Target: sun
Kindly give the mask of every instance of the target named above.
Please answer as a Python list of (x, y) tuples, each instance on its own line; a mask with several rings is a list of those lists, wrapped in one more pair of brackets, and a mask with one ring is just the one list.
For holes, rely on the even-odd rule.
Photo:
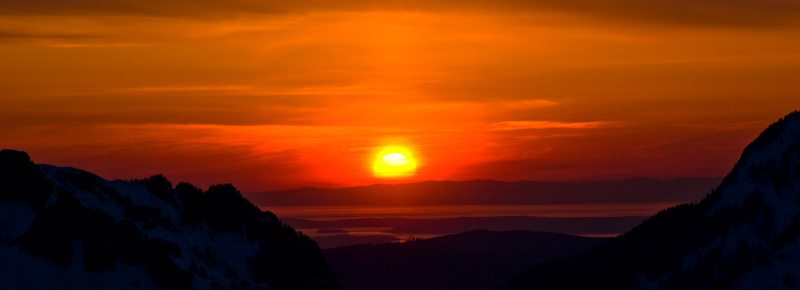
[(390, 146), (382, 149), (376, 156), (376, 158), (373, 164), (373, 171), (375, 176), (381, 178), (389, 178), (413, 176), (416, 172), (417, 163), (408, 149), (398, 146)]

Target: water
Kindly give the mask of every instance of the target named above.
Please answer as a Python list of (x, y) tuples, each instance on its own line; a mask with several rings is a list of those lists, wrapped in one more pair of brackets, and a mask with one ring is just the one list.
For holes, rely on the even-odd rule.
[(612, 217), (635, 216), (651, 216), (664, 209), (677, 205), (677, 202), (646, 202), (642, 203), (615, 203), (593, 204), (559, 204), (537, 205), (460, 205), (426, 206), (383, 207), (365, 206), (283, 206), (261, 207), (261, 209), (273, 212), (280, 218), (293, 218), (315, 220), (331, 220), (361, 218), (438, 218), (471, 217), (514, 216), (554, 217), (566, 218), (571, 217)]
[[(316, 240), (321, 247), (326, 248), (369, 242), (385, 242), (387, 238), (399, 241), (410, 237), (421, 238), (428, 238), (476, 229), (484, 229), (501, 231), (512, 230), (530, 230), (554, 232), (593, 237), (609, 237), (619, 235), (637, 224), (647, 216), (651, 216), (662, 210), (680, 204), (676, 202), (646, 202), (641, 203), (567, 204), (527, 205), (466, 205), (378, 207), (372, 206), (274, 206), (260, 208), (273, 212), (280, 218), (288, 221), (294, 227)], [(531, 224), (522, 222), (517, 218), (500, 223), (492, 223), (483, 217), (526, 217), (558, 218), (612, 218), (590, 226), (581, 226), (581, 222), (557, 220), (544, 224)], [(402, 220), (381, 222), (377, 224), (354, 224), (348, 220), (363, 218), (407, 218), (417, 220), (412, 227), (407, 227), (409, 222)], [(447, 218), (474, 217), (479, 219), (468, 221), (459, 219), (454, 221)], [(399, 226), (406, 226), (404, 231), (392, 230)], [(618, 217), (632, 217), (623, 221), (616, 219)], [(431, 231), (429, 227), (438, 227), (439, 231)], [(315, 221), (310, 224), (296, 219)], [(329, 232), (333, 228), (337, 232)]]

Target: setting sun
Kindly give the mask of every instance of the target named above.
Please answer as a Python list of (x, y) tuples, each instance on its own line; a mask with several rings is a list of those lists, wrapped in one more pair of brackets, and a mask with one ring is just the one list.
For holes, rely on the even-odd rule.
[(373, 165), (373, 170), (376, 177), (384, 178), (397, 177), (405, 177), (414, 175), (416, 170), (416, 162), (410, 153), (406, 148), (396, 146), (384, 148), (376, 157), (376, 159)]

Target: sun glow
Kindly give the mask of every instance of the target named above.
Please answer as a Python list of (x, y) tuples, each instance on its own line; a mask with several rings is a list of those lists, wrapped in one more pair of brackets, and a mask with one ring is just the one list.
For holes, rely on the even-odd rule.
[(412, 176), (415, 174), (417, 165), (409, 150), (405, 148), (397, 146), (390, 147), (387, 147), (378, 153), (373, 164), (373, 172), (376, 177), (385, 178), (403, 177)]

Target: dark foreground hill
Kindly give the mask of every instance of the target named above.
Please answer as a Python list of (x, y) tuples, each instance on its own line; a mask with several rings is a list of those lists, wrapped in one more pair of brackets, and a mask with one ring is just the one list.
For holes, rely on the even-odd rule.
[(400, 243), (374, 244), (349, 246), (325, 250), (324, 253), (346, 290), (398, 290), (402, 289), (427, 290), (455, 289), (464, 290), (475, 290), (494, 289), (517, 273), (535, 264), (546, 260), (571, 256), (586, 250), (604, 240), (599, 238), (590, 238), (541, 232), (521, 231), (496, 232), (483, 230), (478, 230), (452, 235)]
[(746, 147), (740, 159), (718, 188), (697, 204), (686, 204), (665, 210), (623, 235), (603, 243), (589, 251), (574, 258), (545, 263), (535, 267), (518, 276), (501, 289), (800, 289), (800, 171), (800, 113), (795, 112), (767, 128), (756, 140)]
[(208, 191), (203, 191), (183, 182), (174, 187), (161, 175), (138, 181), (107, 181), (82, 170), (33, 164), (24, 152), (1, 150), (0, 155), (0, 282), (3, 289), (323, 289), (339, 289), (338, 284), (315, 242), (283, 224), (271, 212), (263, 212), (245, 200), (236, 189), (229, 185), (212, 186)]

